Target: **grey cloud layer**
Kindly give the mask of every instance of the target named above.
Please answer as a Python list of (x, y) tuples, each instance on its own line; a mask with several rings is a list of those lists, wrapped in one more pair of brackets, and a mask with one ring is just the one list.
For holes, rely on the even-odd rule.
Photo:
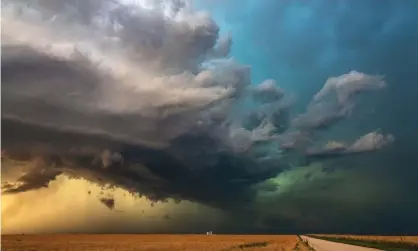
[(393, 136), (372, 132), (348, 146), (338, 147), (310, 148), (321, 141), (318, 132), (351, 115), (357, 102), (357, 94), (380, 89), (385, 85), (381, 76), (371, 76), (353, 71), (338, 77), (330, 78), (316, 95), (304, 113), (293, 119), (288, 115), (293, 101), (273, 80), (268, 80), (257, 86), (251, 86), (249, 67), (239, 64), (227, 57), (232, 42), (230, 37), (219, 38), (219, 28), (207, 14), (193, 11), (185, 1), (166, 1), (172, 5), (144, 6), (123, 4), (112, 1), (68, 1), (41, 1), (25, 4), (21, 1), (2, 1), (2, 105), (3, 155), (10, 160), (3, 169), (17, 168), (13, 160), (33, 161), (36, 157), (39, 163), (16, 179), (3, 179), (3, 192), (14, 193), (47, 186), (48, 181), (61, 174), (76, 178), (83, 178), (99, 184), (110, 184), (147, 195), (153, 199), (173, 198), (195, 200), (215, 206), (233, 207), (253, 199), (254, 193), (248, 186), (273, 176), (288, 167), (287, 156), (322, 155), (338, 149), (340, 154), (377, 150), (393, 141)]

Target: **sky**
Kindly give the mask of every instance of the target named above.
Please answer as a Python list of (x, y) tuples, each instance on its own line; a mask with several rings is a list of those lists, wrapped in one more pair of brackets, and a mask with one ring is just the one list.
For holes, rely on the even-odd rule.
[(418, 4), (415, 0), (393, 1), (364, 0), (258, 1), (254, 0), (134, 1), (44, 1), (27, 5), (22, 1), (2, 1), (2, 233), (131, 233), (160, 232), (277, 233), (326, 232), (335, 233), (418, 234), (418, 185), (415, 181), (418, 164), (418, 120), (416, 113), (418, 90), (416, 72), (418, 60)]

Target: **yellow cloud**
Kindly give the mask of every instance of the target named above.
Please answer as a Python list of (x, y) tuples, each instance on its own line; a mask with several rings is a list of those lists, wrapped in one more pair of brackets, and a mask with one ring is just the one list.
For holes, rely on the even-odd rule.
[[(69, 179), (64, 176), (59, 176), (57, 180), (50, 183), (49, 187), (17, 194), (3, 195), (1, 199), (2, 217), (2, 227), (3, 233), (28, 233), (51, 232), (109, 232), (176, 231), (184, 225), (196, 224), (210, 228), (222, 223), (225, 216), (221, 211), (191, 202), (176, 203), (172, 201), (153, 203), (144, 197), (134, 196), (121, 189), (104, 189), (87, 181), (78, 179)], [(98, 199), (105, 196), (111, 196), (116, 200), (115, 210), (111, 211), (101, 203)]]

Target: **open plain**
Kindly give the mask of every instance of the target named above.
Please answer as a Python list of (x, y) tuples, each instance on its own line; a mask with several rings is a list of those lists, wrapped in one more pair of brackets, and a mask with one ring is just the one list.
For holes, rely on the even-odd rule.
[(121, 250), (126, 251), (210, 251), (249, 251), (253, 250), (268, 251), (290, 251), (297, 250), (301, 251), (308, 250), (301, 241), (297, 235), (202, 235), (155, 235), (125, 234), (53, 234), (49, 235), (2, 235), (2, 251), (18, 251), (22, 250), (29, 251), (117, 251)]

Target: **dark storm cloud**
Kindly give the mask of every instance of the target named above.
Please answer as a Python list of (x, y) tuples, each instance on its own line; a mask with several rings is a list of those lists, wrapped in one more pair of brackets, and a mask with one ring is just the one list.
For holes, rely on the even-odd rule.
[(21, 176), (16, 182), (18, 184), (11, 184), (7, 182), (3, 185), (2, 184), (2, 189), (5, 191), (4, 194), (8, 194), (24, 192), (37, 189), (44, 188), (48, 187), (49, 182), (55, 179), (62, 172), (53, 170), (49, 170), (45, 168), (41, 171), (36, 171), (32, 170), (29, 172)]
[[(312, 101), (300, 116), (293, 116), (291, 110), (294, 100), (274, 80), (268, 80), (257, 86), (251, 85), (250, 69), (227, 57), (232, 42), (229, 36), (218, 39), (219, 27), (207, 14), (192, 11), (186, 3), (179, 5), (182, 1), (167, 1), (168, 5), (157, 5), (152, 8), (120, 4), (110, 1), (64, 1), (69, 4), (57, 7), (49, 1), (39, 1), (30, 5), (17, 1), (3, 1), (2, 34), (2, 158), (8, 160), (1, 171), (6, 174), (17, 168), (16, 161), (31, 163), (36, 159), (42, 164), (26, 167), (24, 174), (3, 175), (3, 192), (11, 193), (44, 187), (59, 174), (84, 179), (102, 185), (114, 186), (145, 195), (152, 200), (163, 200), (170, 198), (195, 201), (222, 208), (234, 209), (243, 213), (254, 212), (257, 190), (250, 187), (293, 167), (292, 163), (309, 158), (333, 157), (377, 150), (393, 142), (394, 137), (374, 131), (377, 126), (343, 139), (344, 143), (329, 146), (323, 136), (333, 128), (337, 121), (343, 125), (364, 105), (361, 99), (386, 86), (385, 79), (377, 75), (369, 75), (347, 69), (326, 80), (323, 88), (316, 88)], [(296, 220), (284, 213), (281, 222)], [(295, 64), (285, 54), (281, 54), (290, 64)], [(361, 134), (365, 136), (354, 142)]]
[[(416, 155), (418, 146), (416, 110), (418, 90), (416, 69), (418, 65), (418, 2), (413, 0), (399, 1), (392, 0), (384, 1), (373, 0), (357, 1), (342, 0), (338, 1), (315, 0), (311, 1), (280, 1), (268, 0), (263, 2), (230, 0), (221, 4), (203, 0), (199, 0), (200, 7), (211, 8), (222, 29), (230, 30), (234, 38), (233, 56), (245, 63), (253, 62), (253, 76), (259, 82), (260, 78), (269, 77), (276, 79), (284, 89), (297, 93), (300, 103), (309, 103), (313, 95), (328, 76), (334, 76), (352, 70), (386, 76), (387, 88), (381, 94), (367, 100), (363, 99), (361, 109), (355, 109), (358, 115), (349, 115), (356, 123), (342, 122), (347, 115), (335, 106), (327, 107), (330, 111), (329, 116), (313, 116), (316, 120), (311, 126), (327, 128), (332, 123), (335, 129), (328, 130), (329, 135), (339, 138), (338, 142), (323, 142), (316, 147), (322, 150), (316, 157), (323, 158), (339, 155), (341, 160), (324, 163), (324, 169), (336, 172), (341, 169), (348, 169), (359, 176), (376, 181), (376, 186), (390, 189), (377, 197), (381, 198), (375, 204), (360, 210), (342, 210), (344, 203), (338, 206), (333, 199), (318, 201), (322, 196), (317, 197), (308, 191), (305, 206), (317, 211), (313, 214), (321, 215), (321, 225), (325, 222), (336, 222), (332, 226), (326, 227), (323, 231), (340, 231), (385, 233), (417, 233), (418, 218), (412, 215), (418, 208), (416, 197), (417, 185), (413, 178), (417, 173), (418, 159)], [(352, 140), (346, 139), (360, 132), (364, 133), (378, 127), (391, 132), (397, 138), (392, 147), (375, 154), (364, 156), (359, 155), (348, 158), (341, 154)], [(364, 202), (353, 202), (347, 194), (339, 195), (350, 204), (361, 206)], [(353, 177), (350, 181), (353, 188), (357, 186), (357, 179)], [(334, 183), (327, 188), (331, 191), (337, 187)], [(325, 214), (331, 214), (335, 216), (332, 221)], [(333, 208), (324, 212), (320, 210), (325, 208)], [(304, 110), (302, 104), (298, 109)], [(258, 48), (251, 51), (247, 48)], [(313, 109), (311, 114), (316, 115)]]
[(115, 200), (112, 198), (100, 198), (100, 202), (104, 205), (111, 210), (113, 210), (115, 206)]

